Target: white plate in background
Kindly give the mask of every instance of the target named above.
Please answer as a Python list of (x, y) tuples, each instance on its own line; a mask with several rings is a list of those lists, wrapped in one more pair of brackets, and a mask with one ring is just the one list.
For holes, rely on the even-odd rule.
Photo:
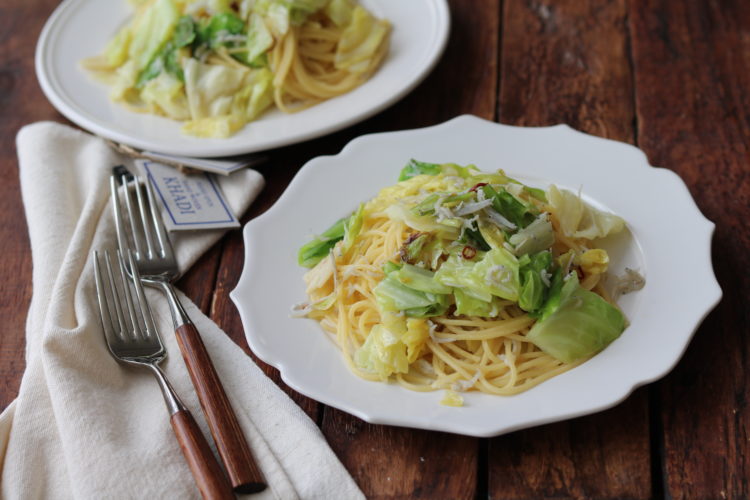
[(450, 18), (446, 0), (360, 0), (362, 4), (378, 17), (388, 19), (392, 26), (389, 54), (377, 72), (367, 81), (352, 91), (297, 113), (287, 114), (275, 109), (270, 110), (231, 137), (224, 139), (209, 139), (186, 136), (180, 132), (181, 123), (167, 118), (132, 112), (108, 99), (108, 88), (88, 75), (80, 66), (80, 60), (102, 52), (106, 44), (133, 13), (125, 0), (65, 0), (51, 15), (41, 33), (36, 50), (36, 72), (43, 91), (52, 104), (71, 121), (95, 134), (144, 150), (184, 156), (214, 157), (244, 154), (292, 144), (331, 133), (370, 117), (403, 97), (425, 78), (442, 54), (448, 39)]
[[(244, 227), (245, 265), (237, 287), (230, 295), (240, 312), (249, 346), (261, 359), (279, 369), (284, 382), (302, 394), (371, 422), (480, 436), (490, 436), (603, 410), (623, 400), (638, 386), (664, 376), (679, 360), (700, 322), (722, 297), (712, 269), (710, 246), (714, 225), (700, 213), (682, 180), (670, 170), (650, 167), (644, 154), (633, 146), (584, 134), (563, 125), (540, 128), (522, 128), (502, 125), (463, 115), (440, 125), (421, 129), (366, 135), (353, 140), (337, 155), (314, 158), (303, 167), (274, 206)], [(611, 258), (610, 272), (621, 274), (626, 266), (640, 270), (647, 280), (643, 290), (623, 296), (618, 303), (632, 323), (617, 340), (591, 360), (522, 394), (506, 397), (470, 392), (464, 393), (465, 407), (456, 408), (439, 405), (445, 391), (418, 394), (395, 384), (363, 381), (348, 370), (335, 344), (314, 320), (289, 317), (291, 305), (307, 300), (302, 276), (307, 270), (297, 265), (297, 250), (315, 234), (319, 234), (338, 219), (351, 213), (359, 203), (375, 196), (380, 189), (396, 183), (399, 172), (410, 158), (437, 163), (475, 164), (483, 171), (501, 169), (530, 185), (545, 188), (551, 184), (581, 192), (588, 202), (624, 217), (629, 231), (608, 242)]]

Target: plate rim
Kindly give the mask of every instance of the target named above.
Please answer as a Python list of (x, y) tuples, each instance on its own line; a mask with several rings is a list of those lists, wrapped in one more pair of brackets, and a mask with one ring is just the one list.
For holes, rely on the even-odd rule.
[[(625, 399), (637, 388), (660, 378), (672, 370), (682, 357), (697, 329), (705, 318), (722, 298), (722, 291), (716, 278), (711, 257), (711, 244), (715, 225), (703, 215), (681, 178), (671, 170), (651, 166), (644, 152), (632, 145), (579, 132), (564, 124), (542, 127), (516, 127), (500, 124), (469, 115), (462, 115), (453, 119), (433, 126), (414, 129), (363, 135), (352, 140), (336, 155), (319, 156), (308, 161), (295, 176), (279, 199), (265, 212), (247, 223), (243, 229), (245, 265), (236, 286), (229, 294), (238, 310), (249, 346), (260, 359), (278, 369), (285, 383), (301, 394), (356, 416), (370, 423), (393, 425), (448, 432), (479, 437), (491, 437), (525, 428), (598, 412), (616, 405)], [(612, 390), (610, 396), (588, 406), (529, 419), (513, 425), (467, 429), (454, 425), (445, 425), (439, 421), (429, 421), (415, 422), (411, 419), (398, 416), (374, 414), (350, 405), (323, 391), (311, 389), (300, 382), (282, 359), (278, 359), (257, 340), (247, 326), (249, 313), (242, 304), (242, 291), (252, 287), (252, 280), (247, 271), (251, 257), (253, 232), (268, 219), (272, 219), (278, 211), (283, 211), (286, 198), (293, 195), (292, 187), (297, 185), (313, 172), (316, 164), (323, 164), (331, 158), (344, 157), (363, 143), (376, 142), (387, 136), (420, 133), (430, 134), (440, 130), (464, 126), (492, 127), (496, 129), (517, 130), (571, 134), (626, 147), (640, 159), (637, 168), (648, 175), (663, 176), (691, 211), (691, 222), (700, 233), (696, 235), (697, 241), (704, 242), (695, 251), (707, 258), (706, 275), (707, 282), (703, 283), (700, 312), (688, 321), (691, 325), (681, 337), (682, 342), (667, 362), (660, 363), (660, 367), (647, 375), (624, 381)]]
[[(39, 36), (35, 49), (34, 66), (38, 81), (43, 92), (52, 105), (64, 116), (77, 125), (102, 137), (143, 150), (165, 154), (211, 158), (249, 154), (300, 143), (334, 133), (367, 119), (386, 109), (402, 99), (417, 87), (432, 71), (440, 60), (447, 45), (451, 29), (451, 18), (447, 0), (423, 0), (425, 7), (434, 10), (436, 22), (434, 32), (437, 36), (437, 41), (420, 70), (413, 74), (410, 80), (398, 87), (397, 92), (373, 105), (366, 106), (342, 120), (335, 120), (320, 128), (311, 128), (285, 136), (243, 145), (213, 147), (204, 142), (203, 146), (209, 149), (202, 149), (198, 146), (187, 152), (181, 147), (171, 146), (162, 146), (142, 137), (134, 137), (126, 133), (111, 129), (90, 114), (76, 102), (71, 102), (61, 89), (59, 79), (54, 77), (54, 71), (50, 69), (47, 59), (50, 37), (58, 33), (67, 16), (75, 15), (75, 8), (80, 4), (96, 0), (64, 0), (54, 10), (45, 23)], [(169, 120), (163, 117), (143, 115), (147, 117)]]

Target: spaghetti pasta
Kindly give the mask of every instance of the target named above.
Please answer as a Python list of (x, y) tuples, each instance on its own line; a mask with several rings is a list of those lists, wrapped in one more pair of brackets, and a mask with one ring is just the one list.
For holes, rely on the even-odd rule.
[[(413, 391), (453, 390), (508, 395), (520, 393), (585, 361), (622, 332), (625, 317), (605, 299), (600, 278), (607, 268), (608, 259), (605, 250), (592, 248), (593, 239), (565, 235), (559, 222), (566, 207), (553, 204), (543, 192), (518, 184), (501, 172), (486, 175), (466, 167), (411, 162), (398, 185), (387, 188), (342, 222), (300, 250), (300, 263), (313, 267), (305, 276), (309, 301), (303, 305), (303, 313), (332, 335), (351, 371), (366, 380), (395, 382)], [(577, 302), (574, 322), (587, 322), (581, 311), (593, 316), (593, 332), (586, 341), (579, 325), (572, 325), (572, 340), (565, 331), (555, 332), (560, 338), (549, 341), (538, 326), (557, 321), (556, 331), (564, 324), (568, 298)], [(487, 225), (494, 218), (490, 210), (497, 212), (508, 225)], [(615, 217), (586, 206), (588, 217)], [(569, 347), (576, 355), (560, 354), (559, 344), (580, 344)], [(494, 282), (492, 275), (505, 272), (510, 287), (502, 288), (504, 278)], [(529, 289), (542, 283), (533, 301), (529, 301)], [(537, 246), (525, 242), (530, 230)], [(602, 335), (610, 336), (603, 345)], [(495, 201), (499, 195), (505, 204)]]
[(366, 80), (379, 66), (387, 51), (387, 40), (377, 44), (377, 48), (359, 72), (336, 67), (335, 61), (339, 42), (343, 32), (329, 19), (321, 15), (308, 21), (300, 27), (293, 27), (276, 43), (271, 51), (271, 66), (274, 71), (274, 102), (279, 109), (286, 112), (294, 112), (304, 109), (324, 100), (349, 92)]

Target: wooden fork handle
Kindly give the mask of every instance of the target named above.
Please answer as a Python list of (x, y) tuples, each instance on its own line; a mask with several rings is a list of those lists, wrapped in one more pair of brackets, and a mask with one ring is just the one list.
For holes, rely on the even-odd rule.
[(170, 419), (184, 456), (191, 470), (202, 496), (206, 500), (229, 500), (235, 498), (230, 485), (221, 467), (212, 452), (206, 440), (189, 411), (181, 410), (171, 415)]
[(196, 328), (191, 322), (178, 327), (176, 333), (178, 343), (215, 443), (234, 490), (239, 493), (252, 493), (262, 491), (266, 486), (265, 480), (255, 461), (208, 353)]

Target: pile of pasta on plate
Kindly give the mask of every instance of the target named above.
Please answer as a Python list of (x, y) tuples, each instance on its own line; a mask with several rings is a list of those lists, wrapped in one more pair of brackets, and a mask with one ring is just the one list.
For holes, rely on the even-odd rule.
[(578, 194), (550, 185), (547, 191), (522, 184), (500, 171), (485, 174), (473, 166), (428, 163), (411, 160), (403, 169), (396, 185), (382, 189), (376, 197), (359, 205), (353, 214), (340, 220), (299, 250), (299, 265), (311, 268), (305, 275), (308, 301), (294, 307), (296, 314), (317, 320), (334, 337), (353, 373), (368, 380), (396, 382), (415, 391), (447, 390), (445, 404), (460, 406), (463, 402), (459, 392), (472, 390), (501, 395), (520, 393), (591, 358), (622, 334), (628, 322), (602, 283), (610, 262), (608, 253), (596, 241), (625, 229), (624, 219), (589, 206)]
[(389, 21), (378, 19), (354, 0), (130, 0), (135, 10), (132, 20), (117, 32), (101, 53), (82, 62), (86, 69), (110, 86), (110, 98), (134, 111), (164, 116), (184, 122), (183, 132), (194, 136), (219, 138), (230, 136), (274, 105), (285, 112), (294, 112), (350, 91), (368, 79), (379, 66), (387, 53), (390, 30)]

